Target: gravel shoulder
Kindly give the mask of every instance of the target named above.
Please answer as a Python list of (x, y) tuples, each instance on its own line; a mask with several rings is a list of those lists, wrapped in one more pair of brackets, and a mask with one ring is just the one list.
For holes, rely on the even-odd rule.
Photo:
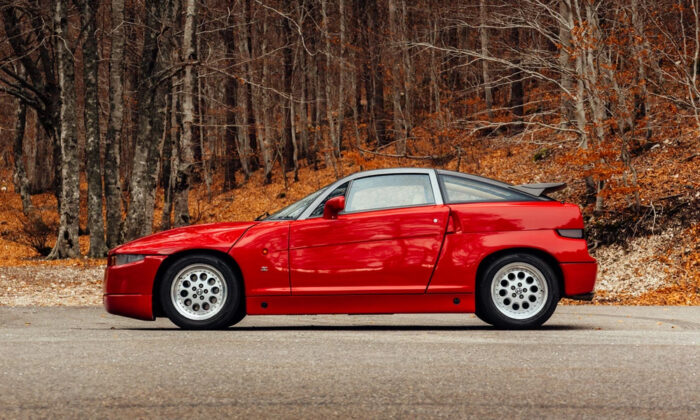
[(105, 269), (101, 267), (28, 266), (21, 267), (0, 267), (0, 306), (90, 306), (102, 304), (102, 283)]

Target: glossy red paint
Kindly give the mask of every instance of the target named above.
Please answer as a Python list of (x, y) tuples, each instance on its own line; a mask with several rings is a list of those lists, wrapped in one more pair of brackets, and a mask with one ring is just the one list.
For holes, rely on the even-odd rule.
[[(451, 222), (453, 233), (447, 234), (437, 266), (427, 289), (428, 293), (474, 292), (479, 264), (490, 255), (508, 249), (530, 249), (546, 253), (560, 263), (575, 262), (591, 263), (595, 267), (595, 260), (588, 254), (586, 240), (580, 239), (564, 238), (557, 234), (555, 229), (583, 229), (583, 222), (580, 211), (576, 205), (554, 202), (526, 202), (522, 203), (479, 203), (451, 205)], [(591, 292), (596, 278), (594, 269), (591, 282)], [(565, 284), (569, 281), (565, 278)]]
[(352, 213), (339, 213), (336, 218), (211, 224), (186, 227), (152, 235), (116, 248), (109, 253), (147, 255), (142, 261), (106, 268), (104, 304), (108, 312), (143, 319), (153, 319), (153, 286), (159, 268), (168, 255), (189, 250), (206, 250), (229, 253), (242, 273), (248, 314), (377, 313), (426, 312), (473, 312), (475, 285), (479, 264), (495, 252), (525, 248), (548, 254), (560, 264), (567, 295), (586, 294), (594, 289), (597, 265), (588, 253), (585, 240), (560, 237), (555, 229), (582, 229), (583, 221), (578, 206), (550, 201), (535, 201), (519, 203), (481, 203), (424, 206)]
[(560, 237), (554, 230), (535, 230), (531, 231), (464, 233), (447, 234), (443, 250), (430, 283), (427, 289), (427, 293), (473, 292), (475, 288), (476, 277), (479, 264), (490, 255), (500, 251), (511, 249), (530, 249), (543, 252), (550, 255), (559, 262), (586, 262), (595, 265), (594, 259), (588, 254), (585, 240)]
[(103, 287), (104, 294), (150, 294), (152, 293), (153, 282), (160, 264), (168, 257), (163, 255), (150, 255), (145, 257), (142, 261), (116, 266), (109, 267), (105, 272)]
[(501, 232), (564, 229), (583, 229), (583, 220), (578, 206), (571, 204), (564, 204), (553, 201), (539, 202), (506, 202), (484, 203), (454, 204), (449, 205), (453, 213), (453, 218), (458, 230), (466, 233), (483, 232)]
[(158, 269), (167, 256), (157, 255), (150, 255), (140, 261), (119, 266), (111, 266), (106, 269), (103, 286), (104, 295), (103, 299), (105, 308), (109, 313), (147, 320), (155, 320), (152, 308), (152, 295), (153, 283)]
[(244, 280), (246, 296), (265, 295), (290, 295), (289, 264), (288, 250), (290, 221), (271, 221), (257, 224), (251, 228), (241, 240), (231, 249), (230, 254), (239, 265)]
[(103, 296), (103, 303), (107, 312), (112, 314), (124, 316), (138, 319), (151, 321), (155, 319), (152, 308), (152, 294), (113, 294)]
[(562, 271), (565, 281), (565, 295), (570, 296), (584, 294), (592, 292), (594, 289), (597, 270), (597, 265), (594, 261), (593, 263), (562, 263), (561, 266)]
[(339, 196), (328, 200), (324, 207), (323, 219), (337, 219), (338, 215), (345, 207), (345, 196)]
[(234, 222), (232, 223), (218, 223), (188, 226), (165, 231), (144, 237), (120, 246), (112, 250), (109, 254), (153, 254), (168, 255), (191, 249), (205, 249), (227, 253), (231, 247), (243, 234), (249, 228), (259, 222)]
[(338, 215), (338, 219), (317, 218), (292, 222), (290, 234), (290, 252), (291, 286), (293, 295), (318, 294), (424, 293), (437, 258), (444, 234), (449, 210), (446, 206), (426, 206), (409, 208), (373, 211)]
[(248, 315), (274, 315), (295, 314), (300, 315), (323, 314), (380, 314), (403, 313), (470, 313), (475, 311), (474, 294), (451, 294), (437, 295), (415, 294), (390, 294), (378, 295), (369, 295), (291, 296), (248, 297), (245, 301)]

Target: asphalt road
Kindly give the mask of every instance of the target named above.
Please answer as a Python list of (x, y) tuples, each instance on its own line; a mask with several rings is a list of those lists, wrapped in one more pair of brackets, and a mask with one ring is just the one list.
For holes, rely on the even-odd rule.
[(229, 418), (233, 417), (296, 418), (477, 417), (481, 418), (584, 417), (700, 418), (700, 307), (626, 307), (560, 306), (552, 319), (539, 331), (496, 331), (469, 315), (435, 315), (250, 317), (228, 331), (188, 332), (175, 329), (169, 321), (144, 322), (108, 315), (99, 308), (0, 308), (0, 418), (87, 417), (114, 418)]

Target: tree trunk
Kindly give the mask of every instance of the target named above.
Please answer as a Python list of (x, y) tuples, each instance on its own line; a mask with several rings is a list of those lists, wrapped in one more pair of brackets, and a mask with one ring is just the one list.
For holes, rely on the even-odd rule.
[[(306, 54), (302, 53), (300, 56), (300, 68), (301, 80), (299, 110), (298, 114), (300, 134), (299, 145), (299, 157), (308, 157), (309, 145), (309, 139), (308, 130), (309, 124), (308, 117), (307, 96), (307, 83), (309, 68), (308, 70), (309, 61)], [(295, 165), (298, 167), (298, 161)]]
[[(482, 77), (484, 89), (485, 103), (489, 119), (493, 120), (493, 99), (490, 74), (489, 69), (489, 61), (486, 59), (482, 59)], [(485, 26), (487, 21), (487, 11), (486, 0), (480, 0), (480, 27), (479, 31), (480, 35), (481, 53), (484, 58), (489, 56), (488, 44), (489, 44), (488, 30)]]
[[(335, 147), (337, 143), (337, 136), (335, 124), (335, 120), (333, 116), (333, 103), (331, 91), (332, 80), (331, 65), (332, 53), (329, 30), (328, 19), (326, 8), (327, 0), (321, 0), (322, 22), (322, 30), (325, 42), (325, 56), (324, 79), (324, 97), (326, 116), (328, 127), (328, 135), (324, 137), (324, 156), (327, 164), (336, 168), (335, 161)], [(330, 138), (330, 144), (327, 143)], [(338, 174), (336, 169), (336, 173), (336, 177)]]
[[(237, 104), (239, 105), (240, 111), (235, 120), (238, 126), (238, 152), (241, 165), (246, 180), (248, 180), (251, 174), (256, 169), (256, 165), (255, 157), (251, 146), (255, 140), (254, 135), (251, 140), (251, 129), (254, 125), (255, 119), (251, 108), (252, 100), (252, 89), (250, 83), (246, 83), (242, 89), (237, 89), (238, 93)], [(249, 61), (250, 56), (248, 23), (246, 19), (247, 14), (239, 13), (237, 16), (236, 25), (241, 29), (235, 32), (234, 39), (237, 39), (237, 43), (240, 59), (243, 63), (240, 71), (250, 81), (251, 74)]]
[[(201, 162), (207, 194), (207, 199), (210, 204), (212, 197), (212, 191), (214, 163), (214, 159), (216, 155), (214, 151), (214, 142), (217, 136), (211, 135), (207, 132), (207, 118), (204, 118), (207, 114), (203, 98), (206, 93), (206, 86), (203, 86), (201, 77), (197, 77), (197, 119), (199, 126), (198, 132), (199, 136), (199, 148), (202, 153)], [(201, 38), (197, 35), (197, 51), (201, 51)]]
[(337, 107), (338, 117), (336, 143), (334, 146), (336, 157), (340, 156), (342, 150), (343, 136), (343, 125), (345, 113), (345, 108), (346, 100), (344, 92), (345, 84), (345, 41), (346, 26), (345, 21), (345, 7), (344, 0), (339, 0), (338, 6), (339, 10), (339, 51), (338, 80)]
[(23, 141), (25, 136), (26, 114), (27, 107), (23, 100), (18, 100), (18, 104), (16, 112), (15, 133), (13, 146), (14, 162), (14, 181), (15, 191), (20, 194), (22, 205), (22, 211), (27, 216), (33, 208), (31, 197), (29, 193), (29, 182), (25, 171), (23, 147)]
[(261, 87), (257, 87), (259, 101), (261, 105), (258, 108), (258, 116), (256, 119), (260, 128), (258, 131), (258, 145), (263, 159), (264, 179), (264, 184), (270, 184), (272, 180), (272, 168), (273, 162), (272, 149), (271, 102), (270, 93), (267, 88), (270, 82), (269, 59), (267, 56), (268, 38), (267, 40), (268, 28), (268, 20), (266, 11), (261, 18), (262, 24), (262, 29), (261, 33), (257, 34), (260, 41), (260, 53), (262, 69), (262, 78), (260, 84)]
[(49, 259), (68, 258), (73, 258), (80, 255), (80, 249), (78, 240), (79, 230), (79, 180), (78, 145), (76, 132), (74, 62), (72, 54), (67, 45), (68, 39), (68, 25), (66, 0), (56, 0), (54, 13), (54, 29), (56, 33), (56, 53), (61, 102), (60, 113), (61, 181), (60, 222), (56, 244), (48, 257)]
[[(225, 107), (225, 121), (224, 146), (226, 153), (224, 165), (224, 177), (223, 190), (228, 191), (236, 187), (236, 181), (235, 177), (236, 171), (239, 166), (243, 169), (244, 173), (248, 173), (247, 160), (242, 153), (241, 146), (239, 141), (240, 137), (237, 121), (238, 95), (238, 80), (232, 77), (227, 77), (225, 83), (224, 91)], [(232, 30), (225, 30), (222, 35), (226, 48), (227, 58), (233, 62), (233, 58), (236, 48), (234, 35)]]
[[(646, 65), (644, 57), (650, 50), (644, 29), (644, 23), (640, 15), (639, 8), (639, 0), (632, 0), (630, 7), (634, 29), (633, 34), (640, 38), (642, 42), (636, 41), (633, 36), (631, 41), (632, 51), (636, 57), (638, 70), (637, 75), (637, 83), (639, 89), (634, 96), (634, 106), (635, 112), (634, 119), (636, 124), (637, 120), (644, 120), (645, 130), (645, 140), (649, 140), (653, 133), (648, 116), (649, 112), (649, 106), (647, 84), (647, 76)], [(700, 40), (695, 41), (700, 43)]]
[[(512, 71), (511, 94), (510, 106), (514, 115), (515, 125), (514, 123), (512, 133), (517, 133), (521, 132), (523, 128), (523, 124), (522, 124), (524, 112), (523, 103), (524, 99), (523, 78), (523, 73), (519, 68), (521, 61), (519, 56), (512, 59), (515, 66)], [(520, 31), (518, 27), (511, 29), (511, 38), (510, 45), (514, 50), (519, 51), (520, 49)]]
[(163, 52), (159, 54), (158, 37), (164, 27), (172, 24), (162, 17), (169, 2), (147, 2), (147, 16), (141, 71), (141, 79), (137, 93), (139, 100), (136, 112), (137, 126), (129, 188), (130, 200), (125, 222), (124, 237), (127, 241), (152, 233), (155, 188), (157, 183), (160, 142), (163, 130), (163, 118), (165, 103), (165, 83), (157, 83), (156, 77), (163, 69), (163, 59), (158, 55), (169, 56)]
[(28, 156), (27, 165), (27, 175), (29, 182), (29, 192), (35, 194), (49, 192), (54, 190), (54, 183), (56, 182), (55, 171), (47, 168), (52, 168), (59, 166), (59, 162), (54, 162), (54, 150), (53, 137), (48, 137), (39, 119), (33, 112), (34, 118), (35, 134), (30, 155)]
[(124, 109), (123, 100), (123, 84), (122, 80), (125, 36), (124, 35), (124, 0), (112, 0), (112, 6), (111, 15), (112, 23), (109, 76), (110, 87), (109, 92), (109, 118), (105, 144), (104, 182), (106, 213), (106, 238), (108, 247), (112, 248), (120, 244), (120, 234), (122, 214), (121, 198), (121, 188), (119, 172), (120, 162), (120, 147), (122, 136), (122, 126)]
[(166, 230), (172, 228), (173, 191), (178, 163), (178, 149), (180, 142), (180, 126), (177, 89), (176, 83), (177, 79), (174, 76), (171, 82), (171, 92), (168, 96), (168, 104), (166, 104), (166, 111), (165, 130), (165, 136), (163, 144), (161, 177), (164, 191), (164, 200), (163, 209), (161, 217), (161, 230)]
[[(380, 146), (389, 143), (386, 134), (386, 116), (384, 102), (384, 76), (381, 52), (380, 42), (373, 42), (370, 48), (370, 62), (372, 82), (372, 106), (371, 108), (377, 142)], [(382, 32), (378, 6), (376, 0), (369, 0), (368, 9), (368, 22), (374, 34), (379, 34)]]
[[(258, 153), (260, 149), (258, 144), (261, 140), (258, 135), (256, 115), (253, 104), (253, 87), (250, 83), (246, 83), (246, 106), (248, 118), (246, 122), (247, 125), (250, 153), (247, 157), (251, 171), (255, 171), (261, 167)], [(243, 41), (240, 45), (242, 56), (242, 60), (246, 63), (244, 67), (248, 80), (254, 80), (254, 71), (251, 62), (253, 55), (253, 37), (251, 27), (253, 20), (251, 3), (250, 0), (245, 0), (245, 15), (239, 14), (242, 19), (239, 24), (241, 28)]]
[(195, 40), (197, 4), (195, 0), (186, 0), (185, 24), (182, 45), (182, 61), (186, 63), (183, 81), (182, 108), (183, 113), (181, 142), (179, 149), (179, 158), (176, 181), (173, 187), (174, 209), (174, 223), (176, 227), (188, 225), (190, 221), (189, 207), (189, 195), (193, 161), (193, 133), (194, 111), (194, 96), (196, 69), (192, 63), (197, 60), (197, 54), (195, 46)]
[(393, 43), (395, 45), (392, 49), (392, 94), (393, 120), (393, 125), (394, 141), (396, 145), (396, 154), (401, 155), (406, 154), (406, 135), (404, 113), (401, 103), (401, 99), (403, 88), (401, 81), (402, 73), (405, 74), (406, 69), (400, 69), (404, 63), (402, 57), (402, 50), (404, 47), (403, 29), (400, 23), (401, 20), (398, 15), (396, 0), (389, 0), (389, 21), (391, 32), (396, 38)]
[(571, 40), (571, 26), (567, 23), (572, 13), (570, 8), (566, 0), (560, 0), (559, 12), (563, 21), (559, 22), (559, 42), (560, 42), (558, 63), (559, 67), (561, 84), (565, 91), (561, 93), (560, 114), (560, 127), (564, 128), (568, 126), (574, 118), (574, 105), (571, 97), (566, 91), (573, 93), (573, 88), (571, 54), (570, 52), (572, 47)]
[(283, 66), (284, 70), (283, 77), (284, 92), (289, 98), (283, 100), (282, 110), (284, 122), (282, 136), (282, 156), (281, 163), (285, 171), (293, 169), (296, 169), (294, 154), (294, 146), (292, 140), (293, 133), (292, 132), (293, 126), (292, 119), (294, 103), (292, 99), (293, 95), (292, 88), (292, 81), (294, 70), (294, 56), (292, 37), (292, 24), (289, 19), (285, 19), (281, 24), (285, 46), (283, 50)]
[(83, 71), (85, 95), (84, 113), (85, 129), (85, 139), (86, 171), (88, 190), (87, 210), (88, 214), (87, 226), (90, 234), (90, 246), (88, 255), (93, 258), (105, 257), (107, 250), (105, 239), (102, 201), (103, 197), (100, 143), (99, 101), (98, 92), (98, 64), (95, 16), (98, 3), (96, 0), (84, 0), (81, 16), (83, 27), (87, 34), (83, 46)]

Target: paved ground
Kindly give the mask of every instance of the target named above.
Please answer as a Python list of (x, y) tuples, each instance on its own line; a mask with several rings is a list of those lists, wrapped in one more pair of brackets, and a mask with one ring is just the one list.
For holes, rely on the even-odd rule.
[(246, 417), (284, 418), (469, 417), (491, 418), (554, 417), (700, 418), (700, 307), (623, 307), (562, 306), (541, 331), (495, 331), (468, 315), (252, 317), (226, 332), (188, 332), (177, 330), (166, 319), (151, 323), (106, 315), (100, 308), (0, 308), (0, 418), (85, 417), (115, 418), (122, 417), (215, 418)]

